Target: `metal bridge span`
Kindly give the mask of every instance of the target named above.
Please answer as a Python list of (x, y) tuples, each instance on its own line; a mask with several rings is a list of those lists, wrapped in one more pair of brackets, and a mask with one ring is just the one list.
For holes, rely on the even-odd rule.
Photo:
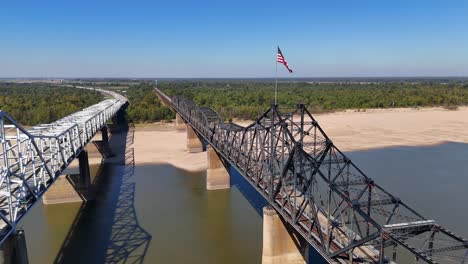
[(196, 132), (200, 139), (209, 144), (252, 185), (287, 222), (329, 263), (468, 263), (468, 241), (431, 220), (424, 217), (395, 196), (381, 187), (363, 172), (343, 153), (336, 147), (304, 105), (300, 105), (289, 111), (283, 111), (274, 105), (249, 126), (244, 127), (231, 123), (227, 123), (211, 108), (198, 106), (191, 100), (176, 96), (170, 98), (158, 89), (155, 89), (158, 97), (179, 114)]
[(52, 123), (39, 125), (26, 129), (19, 124), (5, 112), (0, 111), (0, 245), (11, 234), (16, 231), (16, 225), (28, 212), (35, 203), (39, 201), (41, 197), (91, 140), (122, 107), (127, 104), (127, 99), (122, 95), (109, 91), (84, 87), (76, 87), (76, 88), (97, 90), (115, 99), (108, 99), (65, 117)]

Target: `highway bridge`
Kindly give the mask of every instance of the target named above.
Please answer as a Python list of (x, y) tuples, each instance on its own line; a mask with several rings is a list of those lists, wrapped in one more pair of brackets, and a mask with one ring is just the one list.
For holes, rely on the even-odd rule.
[[(25, 128), (16, 122), (14, 118), (0, 110), (0, 243), (4, 243), (7, 238), (16, 232), (18, 223), (42, 197), (74, 159), (84, 152), (85, 147), (95, 135), (106, 127), (106, 123), (118, 114), (128, 103), (126, 98), (120, 94), (105, 90), (95, 89), (105, 94), (108, 99), (67, 116), (50, 124), (41, 124), (29, 128)], [(82, 89), (94, 89), (85, 87), (75, 87)]]
[(299, 105), (293, 109), (281, 109), (275, 104), (251, 124), (245, 127), (229, 122), (224, 122), (222, 117), (210, 107), (199, 107), (194, 101), (178, 96), (168, 97), (160, 89), (155, 89), (157, 96), (177, 113), (177, 119), (181, 119), (187, 124), (188, 134), (195, 134), (203, 143), (213, 148), (222, 159), (225, 165), (234, 167), (297, 233), (328, 263), (468, 263), (468, 241), (419, 213), (397, 197), (380, 186), (362, 171), (335, 145), (304, 105)]

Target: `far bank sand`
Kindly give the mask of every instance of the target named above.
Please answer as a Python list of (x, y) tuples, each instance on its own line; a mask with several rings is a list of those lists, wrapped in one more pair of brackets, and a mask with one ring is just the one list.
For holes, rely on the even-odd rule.
[[(418, 146), (439, 144), (450, 141), (468, 143), (468, 106), (455, 111), (440, 108), (402, 109), (371, 109), (364, 112), (348, 111), (325, 114), (315, 116), (321, 126), (337, 146), (344, 151), (352, 151), (397, 146)], [(135, 134), (135, 160), (137, 164), (153, 163), (162, 164), (170, 164), (178, 168), (190, 171), (200, 171), (206, 169), (206, 153), (189, 153), (185, 151), (186, 143), (186, 131), (176, 131), (173, 124), (147, 124), (137, 127)], [(245, 126), (250, 122), (238, 122)]]

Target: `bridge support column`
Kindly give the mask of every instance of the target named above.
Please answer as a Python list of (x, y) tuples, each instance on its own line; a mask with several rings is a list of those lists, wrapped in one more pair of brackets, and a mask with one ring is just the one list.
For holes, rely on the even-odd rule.
[(17, 230), (16, 233), (12, 234), (5, 240), (1, 246), (1, 253), (0, 262), (6, 264), (28, 264), (28, 258), (26, 242), (24, 230)]
[(202, 143), (198, 137), (196, 133), (190, 125), (187, 125), (187, 151), (191, 153), (196, 153), (201, 152), (203, 151), (203, 147)]
[(78, 156), (79, 162), (79, 169), (80, 179), (80, 183), (82, 187), (87, 187), (89, 186), (91, 181), (90, 178), (90, 172), (89, 163), (88, 154), (87, 150), (84, 150), (80, 152)]
[(108, 130), (107, 126), (103, 126), (105, 127), (102, 127), (101, 131), (102, 137), (102, 142), (104, 143), (108, 143), (109, 141), (109, 137)]
[(187, 125), (185, 123), (183, 119), (180, 115), (181, 114), (176, 113), (176, 121), (175, 125), (177, 130), (185, 130), (187, 129)]
[(207, 167), (206, 186), (207, 190), (212, 190), (225, 189), (230, 188), (230, 176), (223, 163), (221, 158), (218, 154), (215, 149), (208, 144), (206, 154), (207, 152)]
[[(94, 196), (93, 187), (91, 183), (91, 177), (88, 153), (88, 150), (82, 150), (78, 156), (78, 168), (79, 174), (74, 174), (72, 172), (68, 175), (61, 175), (45, 194), (43, 196), (43, 204), (58, 204), (78, 202), (93, 200)], [(73, 162), (68, 171), (77, 170), (73, 166)]]
[(294, 241), (298, 239), (291, 236), (288, 232), (283, 222), (275, 209), (270, 206), (263, 207), (263, 243), (262, 264), (281, 264), (285, 263), (304, 264), (306, 263), (298, 248), (297, 244)]

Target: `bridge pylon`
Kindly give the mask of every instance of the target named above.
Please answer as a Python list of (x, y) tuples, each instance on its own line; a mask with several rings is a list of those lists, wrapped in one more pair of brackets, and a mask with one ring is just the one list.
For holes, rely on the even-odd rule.
[(107, 144), (109, 141), (109, 137), (108, 128), (107, 126), (103, 126), (101, 129), (102, 138), (102, 142), (105, 144)]
[(190, 153), (194, 153), (203, 152), (203, 144), (202, 142), (194, 130), (190, 125), (187, 125), (187, 151)]
[(226, 161), (218, 154), (214, 148), (208, 145), (206, 150), (207, 154), (207, 165), (206, 186), (207, 190), (213, 190), (226, 189), (230, 188), (230, 177), (229, 173), (226, 168)]
[(283, 264), (287, 263), (298, 264), (304, 264), (306, 263), (302, 254), (299, 248), (300, 243), (299, 242), (300, 238), (293, 233), (289, 233), (284, 222), (282, 220), (274, 208), (270, 206), (263, 207), (263, 241), (262, 260), (262, 264)]
[(20, 229), (10, 235), (2, 244), (0, 248), (1, 253), (0, 256), (0, 262), (6, 264), (28, 264), (28, 258), (26, 242), (24, 230)]
[(184, 120), (183, 119), (180, 114), (176, 113), (176, 117), (175, 126), (177, 130), (183, 131), (187, 129), (187, 125), (186, 125)]
[[(55, 184), (51, 186), (49, 190), (44, 195), (42, 200), (44, 204), (58, 204), (88, 201), (93, 200), (95, 197), (94, 189), (91, 183), (91, 179), (90, 162), (92, 165), (101, 164), (103, 158), (99, 152), (95, 144), (89, 144), (86, 148), (79, 153), (76, 160), (72, 163), (71, 168), (66, 171), (62, 176), (57, 178)], [(73, 166), (78, 166), (78, 174), (76, 174), (76, 167)]]

